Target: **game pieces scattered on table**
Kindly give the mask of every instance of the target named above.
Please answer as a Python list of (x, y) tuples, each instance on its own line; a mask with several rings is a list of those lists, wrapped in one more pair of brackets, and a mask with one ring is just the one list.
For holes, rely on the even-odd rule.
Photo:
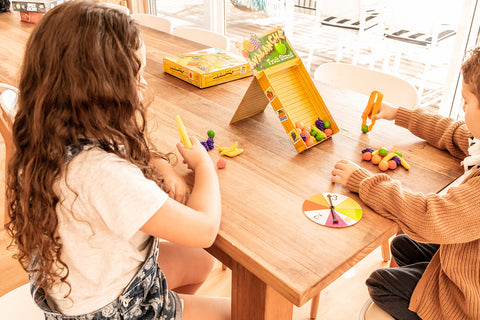
[(378, 168), (383, 171), (396, 169), (398, 165), (402, 165), (406, 169), (410, 169), (410, 166), (403, 157), (403, 155), (398, 151), (390, 151), (383, 147), (376, 150), (368, 148), (362, 150), (362, 159), (366, 161), (371, 161), (373, 164), (378, 165)]

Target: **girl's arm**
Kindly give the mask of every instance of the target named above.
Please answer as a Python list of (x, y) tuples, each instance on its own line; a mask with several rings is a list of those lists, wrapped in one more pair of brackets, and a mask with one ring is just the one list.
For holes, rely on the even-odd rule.
[(186, 246), (193, 247), (201, 247), (205, 248), (212, 245), (217, 235), (220, 223), (221, 213), (221, 199), (218, 178), (211, 159), (205, 149), (196, 138), (191, 138), (193, 149), (186, 149), (180, 143), (176, 146), (187, 164), (195, 172), (195, 181), (188, 202), (184, 205), (170, 198), (166, 201), (154, 215), (144, 224), (141, 230), (151, 235)]

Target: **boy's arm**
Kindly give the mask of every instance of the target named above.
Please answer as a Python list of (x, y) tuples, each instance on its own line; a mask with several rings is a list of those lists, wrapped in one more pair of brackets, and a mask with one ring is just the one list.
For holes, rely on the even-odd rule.
[(434, 114), (429, 114), (421, 109), (412, 110), (400, 107), (397, 112), (395, 118), (395, 124), (402, 127), (406, 128), (415, 135), (425, 140), (430, 144), (440, 149), (449, 151), (449, 153), (458, 158), (463, 159), (468, 153), (468, 139), (471, 135), (463, 121), (455, 121), (454, 119)]
[(404, 232), (416, 241), (441, 244), (469, 242), (480, 238), (480, 218), (471, 212), (480, 212), (480, 202), (478, 198), (478, 191), (480, 187), (480, 173), (459, 186), (450, 188), (446, 195), (442, 196), (433, 193), (427, 194), (411, 192), (403, 188), (400, 182), (392, 179), (387, 174), (378, 174), (374, 175), (364, 168), (358, 168), (350, 176), (345, 186), (351, 191), (359, 193), (360, 199), (377, 213), (396, 222)]

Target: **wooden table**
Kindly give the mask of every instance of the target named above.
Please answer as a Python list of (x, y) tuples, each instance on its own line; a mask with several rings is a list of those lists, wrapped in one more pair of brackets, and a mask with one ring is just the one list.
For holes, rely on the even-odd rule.
[[(205, 46), (145, 28), (143, 37), (147, 47), (147, 64), (145, 78), (155, 93), (155, 100), (148, 112), (152, 124), (152, 138), (162, 151), (174, 151), (174, 145), (179, 139), (174, 118), (176, 114), (180, 114), (190, 134), (205, 140), (207, 130), (212, 129), (216, 131), (215, 146), (227, 146), (236, 141), (245, 151), (242, 155), (227, 160), (227, 168), (218, 171), (222, 194), (223, 214), (220, 230), (214, 245), (207, 250), (232, 269), (232, 318), (240, 320), (273, 319), (292, 319), (293, 304), (300, 306), (319, 294), (322, 290), (394, 234), (398, 228), (394, 223), (377, 215), (362, 203), (357, 195), (349, 192), (344, 188), (330, 183), (331, 171), (336, 161), (343, 158), (350, 159), (375, 172), (379, 169), (371, 163), (361, 163), (361, 150), (367, 147), (397, 146), (411, 165), (409, 172), (401, 167), (386, 173), (402, 181), (403, 185), (418, 192), (436, 192), (461, 174), (461, 168), (456, 160), (389, 122), (378, 121), (371, 133), (362, 134), (360, 128), (360, 116), (368, 97), (318, 83), (318, 89), (341, 131), (330, 139), (298, 155), (270, 106), (263, 113), (229, 126), (230, 119), (252, 79), (251, 77), (204, 89), (199, 89), (163, 72), (162, 58), (167, 55), (198, 50)], [(364, 215), (360, 222), (351, 227), (340, 229), (324, 227), (309, 220), (302, 212), (302, 203), (310, 196), (322, 192), (333, 192), (347, 195), (362, 204)], [(32, 29), (32, 25), (20, 22), (17, 13), (0, 14), (0, 81), (16, 85), (25, 42)], [(220, 158), (217, 149), (209, 152), (214, 162)], [(183, 166), (179, 164), (179, 171), (188, 173)]]

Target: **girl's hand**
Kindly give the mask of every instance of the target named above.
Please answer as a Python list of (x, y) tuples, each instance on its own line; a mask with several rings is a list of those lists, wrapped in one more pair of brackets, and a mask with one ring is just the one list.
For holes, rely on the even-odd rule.
[(379, 112), (376, 115), (372, 116), (372, 120), (378, 120), (382, 119), (389, 120), (394, 120), (396, 116), (398, 108), (387, 102), (382, 102)]
[(196, 137), (190, 137), (192, 144), (192, 148), (190, 149), (185, 148), (181, 142), (177, 143), (177, 148), (180, 153), (184, 159), (184, 163), (186, 163), (189, 169), (191, 169), (195, 171), (198, 166), (206, 164), (212, 166), (212, 161), (206, 150)]
[(338, 183), (344, 186), (346, 186), (347, 182), (349, 178), (355, 170), (356, 170), (360, 167), (358, 165), (348, 160), (341, 160), (336, 163), (332, 172), (333, 177), (331, 178), (331, 182), (336, 183)]
[(166, 189), (168, 190), (169, 197), (183, 204), (187, 202), (190, 190), (184, 178), (175, 171), (172, 166), (168, 162), (161, 158), (153, 158), (152, 161), (156, 171), (163, 176)]
[(172, 168), (168, 174), (164, 174), (164, 182), (169, 191), (169, 197), (183, 204), (186, 204), (190, 191), (188, 186), (184, 178), (177, 173)]

